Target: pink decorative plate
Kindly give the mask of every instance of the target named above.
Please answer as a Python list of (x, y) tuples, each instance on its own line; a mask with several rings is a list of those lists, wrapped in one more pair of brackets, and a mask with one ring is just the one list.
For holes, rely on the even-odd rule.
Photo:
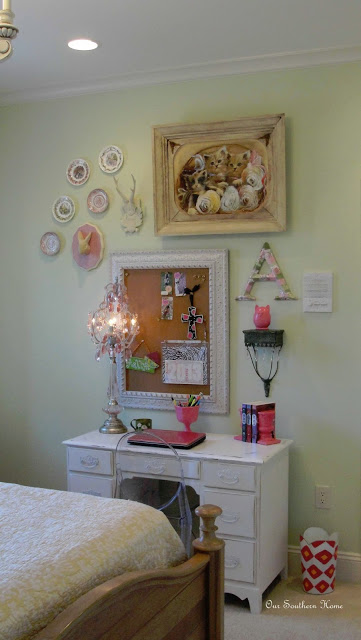
[(89, 210), (94, 213), (103, 213), (108, 208), (109, 202), (108, 195), (104, 190), (100, 189), (95, 189), (89, 193), (87, 200), (87, 205)]
[(72, 161), (69, 165), (67, 169), (66, 175), (68, 180), (72, 185), (77, 186), (83, 185), (88, 179), (90, 174), (90, 169), (88, 164), (85, 160), (81, 159), (77, 159)]
[(40, 247), (42, 252), (46, 255), (51, 256), (55, 255), (59, 252), (60, 248), (60, 239), (58, 235), (54, 232), (46, 232), (42, 237), (40, 241)]

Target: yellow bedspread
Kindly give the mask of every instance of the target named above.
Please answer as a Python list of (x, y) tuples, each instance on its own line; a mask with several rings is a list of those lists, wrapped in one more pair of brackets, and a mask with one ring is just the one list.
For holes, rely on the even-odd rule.
[(136, 502), (109, 499), (79, 494), (0, 483), (0, 640), (24, 640), (30, 638), (47, 624), (63, 609), (81, 595), (98, 584), (123, 572), (173, 566), (183, 561), (185, 556), (183, 545), (163, 513)]

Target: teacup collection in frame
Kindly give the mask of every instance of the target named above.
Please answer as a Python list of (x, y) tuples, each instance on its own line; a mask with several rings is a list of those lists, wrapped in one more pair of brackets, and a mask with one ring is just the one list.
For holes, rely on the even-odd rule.
[(285, 118), (284, 114), (244, 118), (231, 121), (194, 124), (159, 125), (153, 127), (153, 161), (155, 228), (155, 235), (186, 235), (279, 232), (286, 230), (285, 161)]

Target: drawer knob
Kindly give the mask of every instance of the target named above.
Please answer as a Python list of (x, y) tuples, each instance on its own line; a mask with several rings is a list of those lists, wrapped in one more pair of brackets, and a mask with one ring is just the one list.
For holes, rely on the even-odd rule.
[(145, 466), (145, 469), (150, 472), (156, 474), (160, 475), (164, 473), (166, 471), (166, 467), (164, 463), (158, 461), (152, 460), (154, 461), (147, 462)]
[(218, 474), (219, 479), (225, 483), (225, 484), (230, 485), (237, 484), (239, 481), (239, 475), (235, 474), (231, 469), (221, 469), (222, 470), (219, 470), (217, 476)]
[(240, 513), (236, 513), (223, 510), (222, 514), (219, 517), (219, 519), (226, 523), (236, 523), (240, 518)]
[(240, 564), (240, 562), (239, 558), (232, 556), (226, 556), (225, 559), (225, 568), (228, 569), (233, 569), (237, 568)]
[(94, 457), (90, 455), (83, 457), (80, 458), (80, 461), (81, 465), (89, 469), (90, 468), (94, 468), (98, 466), (99, 464), (99, 458)]

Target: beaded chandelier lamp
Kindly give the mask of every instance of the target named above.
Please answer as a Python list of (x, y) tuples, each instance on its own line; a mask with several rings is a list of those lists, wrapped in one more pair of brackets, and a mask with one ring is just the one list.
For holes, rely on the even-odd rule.
[(130, 348), (134, 339), (139, 332), (139, 328), (137, 315), (130, 312), (128, 306), (127, 288), (116, 279), (114, 283), (109, 283), (105, 288), (105, 295), (97, 310), (88, 314), (88, 331), (96, 348), (95, 358), (98, 362), (103, 354), (108, 354), (110, 361), (110, 374), (107, 405), (102, 410), (109, 415), (100, 428), (99, 432), (110, 434), (123, 433), (127, 431), (126, 425), (116, 416), (124, 409), (118, 403), (118, 389), (116, 367), (116, 356), (121, 353), (125, 361), (131, 356)]

